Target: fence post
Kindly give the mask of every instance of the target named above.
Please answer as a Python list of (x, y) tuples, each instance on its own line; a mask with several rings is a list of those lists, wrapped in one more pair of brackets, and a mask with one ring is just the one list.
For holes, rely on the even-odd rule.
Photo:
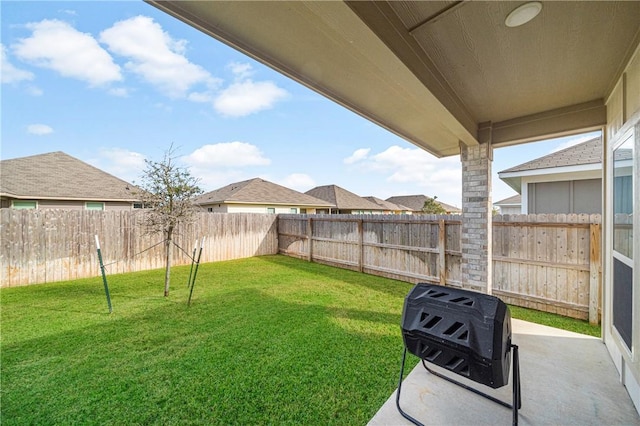
[(312, 223), (313, 219), (310, 217), (308, 217), (307, 228), (308, 250), (308, 261), (312, 263), (312, 259), (313, 233), (313, 228)]
[(446, 238), (445, 221), (442, 217), (439, 221), (438, 243), (439, 255), (439, 273), (440, 285), (446, 285), (446, 255), (445, 251), (446, 249), (445, 244)]
[(358, 242), (359, 250), (358, 269), (361, 274), (364, 270), (364, 248), (363, 239), (364, 241), (363, 232), (363, 219), (358, 219), (357, 225), (358, 231)]
[(590, 275), (589, 298), (589, 322), (592, 324), (598, 324), (599, 320), (599, 315), (601, 283), (600, 275), (601, 251), (601, 226), (597, 223), (590, 223)]

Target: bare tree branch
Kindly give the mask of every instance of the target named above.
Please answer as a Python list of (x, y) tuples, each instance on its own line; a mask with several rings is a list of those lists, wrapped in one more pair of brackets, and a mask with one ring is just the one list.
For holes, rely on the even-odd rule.
[(139, 188), (136, 194), (147, 210), (145, 216), (145, 223), (148, 233), (161, 232), (165, 239), (166, 258), (165, 287), (164, 295), (168, 296), (169, 292), (172, 240), (175, 229), (181, 223), (187, 223), (192, 221), (196, 212), (196, 207), (193, 203), (193, 198), (203, 192), (198, 186), (199, 180), (191, 175), (188, 169), (178, 166), (176, 159), (176, 151), (172, 144), (160, 162), (145, 160), (146, 165)]

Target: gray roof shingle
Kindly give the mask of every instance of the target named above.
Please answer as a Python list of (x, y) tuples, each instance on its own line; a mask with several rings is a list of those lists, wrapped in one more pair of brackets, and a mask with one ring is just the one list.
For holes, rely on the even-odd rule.
[(408, 207), (413, 211), (421, 211), (423, 207), (427, 197), (423, 195), (408, 195), (406, 196), (393, 196), (386, 199), (386, 201), (391, 202), (397, 204), (401, 204)]
[[(432, 198), (421, 194), (416, 195), (396, 196), (387, 198), (386, 201), (387, 201), (407, 207), (411, 210), (417, 212), (421, 212), (425, 202), (428, 198)], [(462, 209), (437, 200), (435, 201), (442, 206), (447, 212), (456, 213), (460, 213)]]
[(16, 198), (115, 201), (137, 201), (133, 191), (135, 187), (127, 182), (71, 156), (63, 152), (54, 152), (0, 161), (0, 195)]
[(550, 168), (592, 164), (598, 164), (602, 162), (602, 139), (598, 137), (567, 148), (510, 168), (498, 173), (509, 173)]
[(518, 194), (511, 196), (501, 200), (493, 203), (495, 205), (520, 205), (521, 203), (521, 194)]
[(393, 211), (407, 211), (412, 210), (405, 206), (400, 205), (378, 198), (374, 196), (368, 196), (363, 198), (376, 204), (382, 207), (386, 210)]
[(318, 186), (306, 192), (306, 194), (313, 196), (334, 204), (339, 210), (367, 210), (380, 211), (384, 209), (376, 204), (336, 185), (328, 185), (324, 186)]
[(200, 205), (230, 203), (265, 204), (292, 205), (299, 205), (323, 207), (333, 207), (334, 205), (323, 200), (259, 178), (254, 178), (249, 180), (233, 183), (213, 191), (208, 192), (199, 196), (195, 199), (195, 203)]

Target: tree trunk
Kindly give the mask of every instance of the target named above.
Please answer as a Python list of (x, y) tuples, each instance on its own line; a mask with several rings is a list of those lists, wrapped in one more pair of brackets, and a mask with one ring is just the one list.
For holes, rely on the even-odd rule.
[(167, 231), (167, 236), (165, 244), (166, 260), (165, 278), (164, 289), (164, 295), (166, 298), (169, 294), (170, 280), (170, 273), (172, 254), (172, 235), (173, 227), (169, 227)]

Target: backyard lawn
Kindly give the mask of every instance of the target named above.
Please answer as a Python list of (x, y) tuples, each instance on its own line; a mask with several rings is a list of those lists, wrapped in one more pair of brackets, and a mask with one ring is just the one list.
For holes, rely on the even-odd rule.
[[(170, 297), (163, 298), (163, 270), (108, 276), (114, 312), (109, 315), (101, 279), (96, 278), (0, 290), (1, 316), (1, 424), (288, 424), (321, 425), (334, 424), (365, 425), (395, 389), (403, 345), (399, 325), (404, 297), (411, 288), (410, 284), (316, 264), (283, 256), (265, 256), (239, 260), (205, 264), (200, 267), (191, 305), (187, 307), (189, 266), (173, 268)], [(553, 317), (563, 328), (584, 327), (582, 322)]]

